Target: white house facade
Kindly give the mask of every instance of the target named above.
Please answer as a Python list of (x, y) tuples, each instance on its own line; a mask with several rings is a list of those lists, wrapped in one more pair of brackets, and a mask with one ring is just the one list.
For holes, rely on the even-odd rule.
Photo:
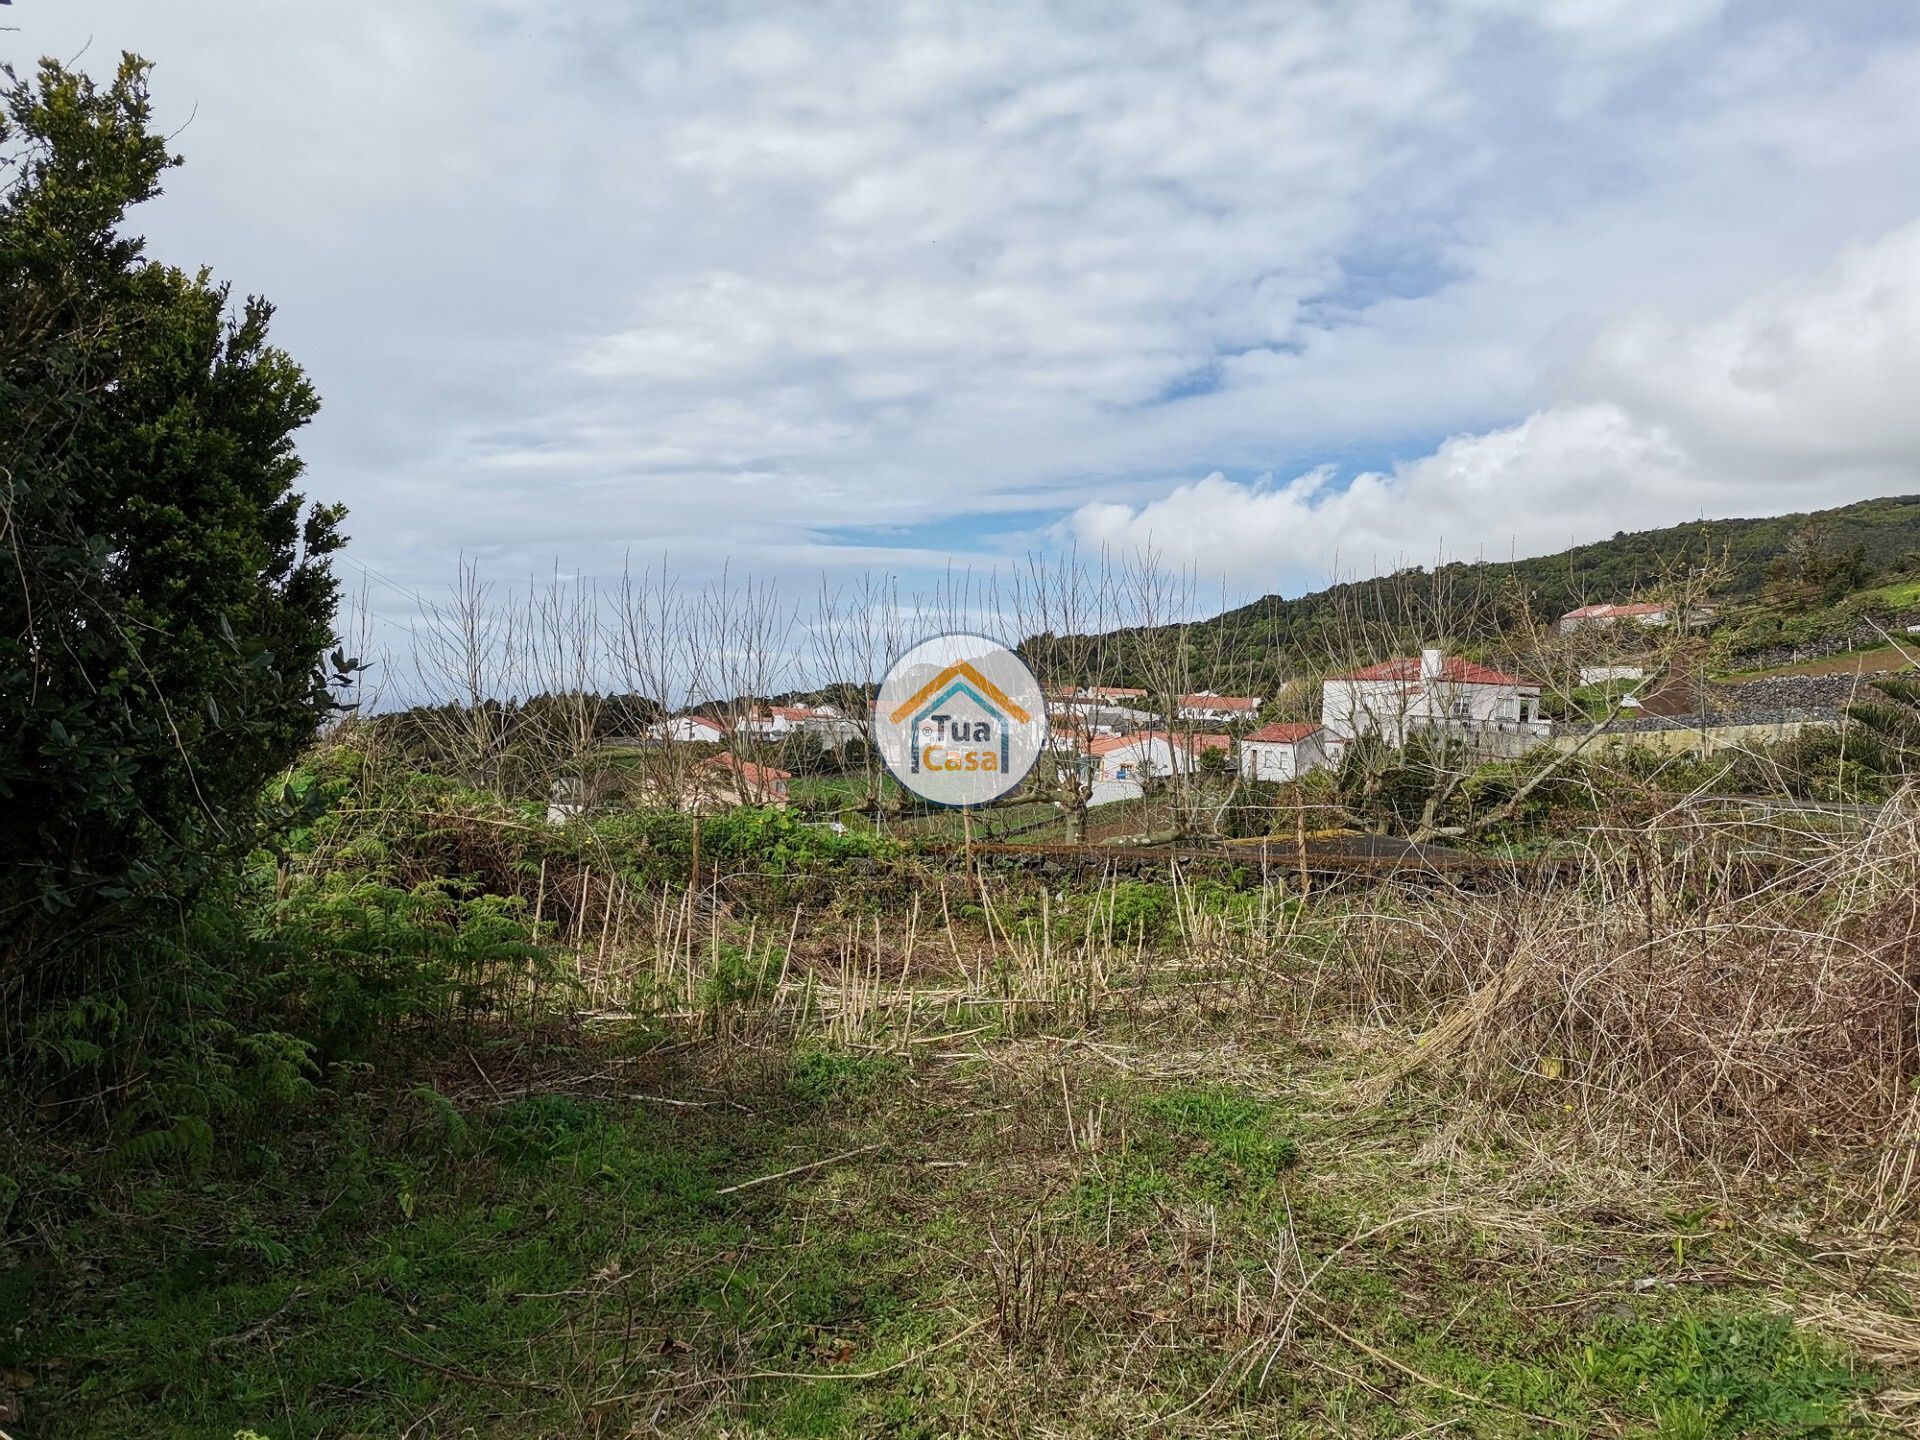
[(650, 739), (683, 742), (718, 742), (726, 739), (727, 731), (723, 724), (709, 716), (694, 714), (684, 714), (669, 718), (648, 727), (645, 733)]
[(1228, 750), (1232, 743), (1228, 736), (1207, 734), (1170, 736), (1163, 732), (1139, 732), (1131, 734), (1098, 738), (1091, 741), (1087, 749), (1098, 763), (1097, 778), (1103, 781), (1140, 781), (1190, 773), (1197, 767), (1197, 757), (1211, 750)]
[(1331, 762), (1322, 725), (1310, 722), (1274, 722), (1245, 736), (1239, 742), (1239, 767), (1241, 776), (1247, 780), (1275, 782), (1289, 781), (1312, 770), (1326, 768)]
[(1551, 725), (1539, 717), (1540, 687), (1487, 666), (1428, 649), (1417, 657), (1402, 657), (1323, 681), (1321, 723), (1331, 738), (1343, 741), (1375, 734), (1394, 747), (1403, 746), (1414, 729), (1498, 730), (1545, 739)]

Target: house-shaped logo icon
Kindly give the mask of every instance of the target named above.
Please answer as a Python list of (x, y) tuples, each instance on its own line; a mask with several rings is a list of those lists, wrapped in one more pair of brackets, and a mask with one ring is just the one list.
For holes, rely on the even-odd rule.
[(873, 742), (888, 769), (904, 788), (932, 803), (964, 807), (988, 804), (1020, 786), (1046, 746), (1047, 720), (1043, 694), (1031, 670), (1015, 652), (983, 635), (949, 634), (922, 641), (897, 658), (882, 681), (873, 714)]
[[(1012, 726), (1029, 722), (1032, 714), (967, 661), (947, 665), (913, 695), (892, 709), (887, 719), (894, 724), (906, 724), (912, 741), (908, 769), (917, 775), (925, 767), (1010, 770)], [(988, 768), (980, 759), (988, 750), (994, 753), (998, 763)], [(949, 759), (959, 759), (959, 767), (952, 766)]]

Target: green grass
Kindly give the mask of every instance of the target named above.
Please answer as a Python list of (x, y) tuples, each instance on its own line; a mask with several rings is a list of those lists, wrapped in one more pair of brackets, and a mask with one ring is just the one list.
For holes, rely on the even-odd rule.
[[(583, 1435), (896, 1436), (1142, 1433), (1157, 1415), (1166, 1434), (1402, 1436), (1434, 1425), (1459, 1435), (1809, 1436), (1854, 1433), (1857, 1402), (1890, 1378), (1795, 1327), (1746, 1290), (1627, 1283), (1717, 1261), (1720, 1232), (1689, 1224), (1684, 1248), (1669, 1235), (1677, 1211), (1593, 1218), (1579, 1174), (1531, 1180), (1539, 1242), (1473, 1218), (1487, 1203), (1474, 1177), (1515, 1163), (1493, 1143), (1426, 1164), (1433, 1115), (1417, 1103), (1346, 1113), (1325, 1104), (1348, 1061), (1336, 1051), (1269, 1053), (1270, 1093), (1217, 1077), (1168, 1081), (1017, 1049), (918, 1059), (814, 1043), (753, 1049), (631, 1035), (582, 1044), (535, 1038), (384, 1067), (196, 1169), (126, 1173), (85, 1150), (23, 1175), (14, 1233), (59, 1236), (31, 1265), (0, 1270), (0, 1375), (25, 1378), (21, 1440), (173, 1436)], [(1189, 1064), (1231, 1038), (1216, 1019), (1193, 1030), (1109, 1031), (1106, 1043), (1156, 1042), (1167, 1063)], [(1020, 1327), (1004, 1319), (1016, 1294), (1029, 1297)], [(1081, 1128), (1065, 1139), (1063, 1087)]]
[[(722, 1186), (833, 1152), (834, 1108), (885, 1069), (800, 1064), (792, 1095), (770, 1094), (758, 1117), (693, 1101), (674, 1106), (576, 1092), (571, 1084), (593, 1067), (576, 1064), (562, 1089), (495, 1104), (469, 1094), (457, 1105), (432, 1091), (352, 1097), (270, 1145), (264, 1138), (206, 1171), (124, 1181), (66, 1229), (67, 1273), (43, 1273), (22, 1311), (39, 1319), (33, 1340), (7, 1359), (45, 1377), (34, 1389), (35, 1436), (227, 1435), (247, 1426), (265, 1436), (398, 1433), (405, 1417), (442, 1416), (430, 1433), (460, 1434), (455, 1418), (493, 1434), (571, 1433), (585, 1406), (672, 1373), (680, 1356), (711, 1345), (715, 1361), (749, 1333), (756, 1366), (813, 1370), (846, 1359), (894, 1358), (928, 1334), (910, 1286), (896, 1287), (897, 1258), (866, 1233), (818, 1231), (798, 1250), (799, 1224), (773, 1187), (721, 1196)], [(749, 1387), (783, 1434), (840, 1433), (831, 1394), (772, 1381)]]
[(1827, 1435), (1845, 1428), (1849, 1403), (1862, 1388), (1862, 1380), (1835, 1349), (1808, 1338), (1783, 1317), (1710, 1311), (1658, 1323), (1639, 1321), (1602, 1325), (1599, 1338), (1582, 1349), (1578, 1377), (1603, 1395), (1652, 1413), (1655, 1434), (1670, 1440), (1699, 1440), (1722, 1435)]
[(1722, 678), (1737, 680), (1755, 679), (1781, 675), (1842, 675), (1858, 673), (1872, 674), (1903, 668), (1910, 663), (1909, 658), (1916, 646), (1889, 645), (1818, 657), (1800, 662), (1747, 671), (1733, 672)]
[(1898, 610), (1909, 610), (1920, 609), (1920, 577), (1889, 583), (1861, 593), (1864, 597), (1880, 600)]
[(1618, 679), (1580, 687), (1571, 691), (1567, 697), (1570, 708), (1577, 715), (1595, 723), (1609, 714), (1621, 696), (1636, 691), (1644, 682), (1640, 680)]
[[(866, 802), (870, 785), (869, 776), (862, 774), (795, 775), (788, 783), (789, 798), (794, 805), (812, 809), (833, 810), (861, 805)], [(890, 775), (883, 773), (879, 777), (879, 790), (883, 798), (894, 798), (902, 793), (898, 784)]]

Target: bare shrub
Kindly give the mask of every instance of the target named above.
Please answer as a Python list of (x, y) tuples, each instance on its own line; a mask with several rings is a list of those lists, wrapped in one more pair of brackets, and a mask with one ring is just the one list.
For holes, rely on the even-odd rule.
[(1755, 828), (1678, 812), (1639, 835), (1596, 841), (1581, 859), (1575, 883), (1489, 894), (1450, 893), (1437, 897), (1421, 928), (1432, 975), (1463, 977), (1463, 992), (1388, 1079), (1426, 1068), (1454, 1072), (1489, 1099), (1544, 1093), (1616, 1141), (1635, 1136), (1650, 1158), (1676, 1154), (1769, 1169), (1837, 1156), (1871, 1157), (1888, 1202), (1910, 1204), (1917, 1194), (1914, 1146), (1920, 1138), (1920, 1053), (1920, 809), (1909, 791), (1861, 832), (1829, 840), (1811, 859), (1764, 852), (1754, 844)]
[(989, 1264), (995, 1329), (1010, 1353), (1023, 1350), (1051, 1350), (1065, 1345), (1079, 1321), (1080, 1292), (1079, 1255), (1081, 1243), (1069, 1225), (1037, 1211), (1011, 1234), (1002, 1234), (989, 1222)]

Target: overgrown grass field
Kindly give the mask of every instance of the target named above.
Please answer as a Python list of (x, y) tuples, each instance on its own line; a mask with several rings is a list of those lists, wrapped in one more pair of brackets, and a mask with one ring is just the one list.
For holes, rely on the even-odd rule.
[[(439, 799), (422, 813), (444, 859), (527, 894), (415, 902), (447, 882), (400, 875), (432, 847), (342, 803), (273, 872), (282, 937), (369, 959), (364, 984), (408, 961), (445, 989), (394, 1024), (346, 1025), (312, 1093), (196, 1146), (150, 1147), (20, 1114), (8, 1134), (2, 1428), (15, 1437), (1141, 1435), (1812, 1436), (1911, 1431), (1920, 1395), (1910, 1130), (1911, 1097), (1878, 1094), (1872, 1036), (1839, 947), (1886, 928), (1916, 850), (1909, 831), (1847, 840), (1852, 891), (1801, 909), (1800, 956), (1828, 952), (1831, 976), (1810, 990), (1784, 969), (1712, 1040), (1677, 1040), (1651, 1069), (1616, 993), (1667, 1006), (1677, 1036), (1705, 1027), (1706, 998), (1604, 966), (1637, 946), (1676, 975), (1733, 934), (1758, 975), (1784, 916), (1766, 896), (1606, 910), (1606, 871), (1557, 896), (1373, 887), (1307, 895), (1189, 880), (1086, 881), (1067, 888), (791, 849), (838, 840), (769, 823), (718, 838), (789, 858), (697, 893), (663, 868), (675, 831), (655, 830), (610, 883), (611, 842), (555, 836), (539, 866), (485, 850), (518, 833)], [(1761, 1064), (1753, 1045), (1845, 1044), (1816, 1089), (1713, 1074)], [(393, 918), (383, 929), (345, 926), (380, 884)], [(1720, 881), (1698, 866), (1663, 871), (1682, 890)], [(519, 915), (527, 946), (487, 930)]]

